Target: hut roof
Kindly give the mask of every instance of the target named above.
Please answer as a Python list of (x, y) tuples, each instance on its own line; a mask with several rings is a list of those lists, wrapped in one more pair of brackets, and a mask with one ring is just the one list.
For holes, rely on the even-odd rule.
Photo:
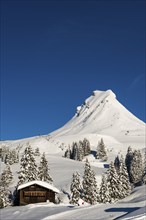
[(18, 186), (18, 190), (25, 188), (31, 185), (34, 185), (35, 184), (43, 187), (51, 190), (57, 193), (61, 192), (55, 187), (53, 185), (43, 181), (33, 180), (35, 181), (32, 181), (22, 184)]

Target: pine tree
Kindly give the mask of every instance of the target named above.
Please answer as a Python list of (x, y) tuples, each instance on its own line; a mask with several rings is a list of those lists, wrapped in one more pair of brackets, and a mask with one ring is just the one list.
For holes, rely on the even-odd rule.
[(10, 150), (8, 150), (5, 156), (5, 164), (9, 165), (10, 163), (11, 165), (10, 156)]
[(89, 139), (88, 141), (85, 137), (82, 143), (83, 148), (84, 152), (84, 156), (89, 155), (91, 151), (90, 144)]
[(38, 146), (35, 150), (34, 155), (36, 156), (40, 156), (40, 152)]
[(97, 148), (96, 157), (98, 159), (102, 159), (103, 161), (107, 161), (107, 155), (104, 142), (103, 143), (103, 139), (101, 139), (101, 140), (98, 144)]
[(67, 158), (71, 159), (71, 150), (69, 145), (68, 148), (65, 152), (64, 157)]
[(41, 158), (40, 163), (40, 164), (38, 168), (38, 179), (42, 181), (48, 182), (48, 183), (52, 184), (53, 180), (51, 176), (50, 175), (50, 171), (48, 165), (48, 161), (46, 159), (45, 154), (44, 152)]
[(13, 149), (12, 152), (12, 163), (17, 163), (18, 161), (16, 149)]
[(84, 152), (82, 143), (80, 140), (77, 146), (77, 150), (78, 148), (77, 153), (77, 159), (80, 161), (82, 161), (84, 156)]
[(118, 175), (114, 166), (114, 164), (115, 163), (111, 162), (107, 174), (108, 175), (107, 178), (109, 189), (111, 200), (111, 202), (113, 202), (121, 198), (120, 183)]
[(136, 185), (140, 185), (142, 184), (143, 170), (142, 156), (139, 150), (135, 150), (133, 154), (133, 158), (131, 164), (130, 171), (131, 181), (136, 187)]
[(99, 202), (104, 203), (110, 203), (111, 201), (111, 199), (108, 185), (107, 178), (107, 174), (103, 174), (102, 176), (101, 187), (100, 185), (99, 196)]
[(130, 195), (131, 191), (131, 186), (129, 180), (128, 171), (127, 173), (127, 168), (126, 168), (123, 156), (121, 156), (120, 161), (119, 173), (120, 189), (121, 194), (120, 192), (120, 198), (122, 199), (129, 195)]
[(129, 146), (127, 150), (127, 153), (125, 158), (125, 162), (127, 169), (127, 170), (129, 177), (129, 181), (132, 182), (131, 177), (130, 171), (131, 167), (131, 165), (133, 158), (133, 152), (131, 147)]
[(20, 162), (19, 161), (19, 151), (17, 151), (16, 159), (16, 163)]
[(78, 202), (80, 198), (81, 187), (80, 182), (80, 174), (78, 172), (74, 172), (76, 173), (73, 173), (72, 182), (70, 187), (71, 193), (71, 198), (70, 203), (73, 204), (78, 204)]
[(83, 191), (82, 196), (83, 200), (91, 204), (95, 204), (97, 202), (98, 198), (98, 191), (96, 182), (95, 175), (88, 161), (89, 160), (86, 160), (85, 165), (83, 179), (82, 185), (83, 187)]
[(2, 173), (0, 179), (0, 208), (7, 207), (5, 206), (11, 205), (11, 202), (9, 198), (10, 192), (8, 189), (9, 186), (13, 178), (13, 176), (9, 165), (8, 164)]
[(83, 188), (83, 195), (82, 195), (84, 200), (89, 203), (90, 203), (90, 188), (91, 184), (90, 183), (91, 171), (91, 167), (88, 161), (89, 160), (86, 160), (84, 170), (83, 180), (82, 184)]
[(119, 156), (116, 156), (115, 160), (114, 161), (114, 165), (118, 174), (120, 166), (120, 161)]
[(15, 164), (14, 163), (13, 150), (9, 150), (9, 159), (8, 164), (13, 165), (11, 164)]
[(19, 182), (18, 180), (18, 185), (22, 184), (26, 182), (32, 181), (37, 179), (37, 166), (35, 162), (35, 160), (34, 153), (31, 147), (28, 142), (26, 149), (25, 147), (24, 153), (21, 159), (20, 168), (20, 170), (18, 174), (19, 174), (18, 176)]
[(90, 192), (91, 190), (90, 204), (97, 204), (95, 203), (99, 202), (99, 190), (97, 186), (97, 183), (94, 171), (92, 169), (91, 172), (91, 187)]
[(72, 147), (72, 154), (71, 158), (74, 160), (77, 160), (78, 156), (78, 149), (77, 142), (73, 142)]
[(13, 178), (13, 175), (9, 165), (7, 165), (3, 172), (2, 172), (0, 180), (0, 185), (5, 188), (8, 187), (11, 182)]
[(11, 200), (9, 198), (10, 193), (8, 189), (4, 187), (0, 187), (0, 208), (3, 208), (7, 206), (11, 205)]

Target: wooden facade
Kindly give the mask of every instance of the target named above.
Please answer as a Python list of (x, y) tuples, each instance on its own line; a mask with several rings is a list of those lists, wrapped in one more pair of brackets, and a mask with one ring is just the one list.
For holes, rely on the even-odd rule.
[(33, 184), (28, 186), (20, 189), (19, 191), (18, 189), (19, 205), (24, 205), (34, 203), (47, 202), (49, 200), (51, 202), (55, 203), (55, 193), (52, 189), (46, 188), (42, 186), (35, 183)]

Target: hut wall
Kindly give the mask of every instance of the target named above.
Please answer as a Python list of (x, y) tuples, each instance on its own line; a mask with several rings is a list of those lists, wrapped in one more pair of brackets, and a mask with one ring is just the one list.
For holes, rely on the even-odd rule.
[(45, 188), (41, 186), (35, 184), (30, 186), (29, 186), (25, 188), (21, 189), (19, 193), (20, 205), (30, 204), (33, 203), (46, 202), (48, 200), (51, 202), (55, 202), (55, 192), (54, 192), (51, 190)]

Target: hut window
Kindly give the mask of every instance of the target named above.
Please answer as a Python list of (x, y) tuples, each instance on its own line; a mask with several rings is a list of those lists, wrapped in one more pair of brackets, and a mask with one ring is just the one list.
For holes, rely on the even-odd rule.
[(36, 197), (40, 196), (38, 197), (46, 196), (46, 192), (38, 191), (26, 191), (25, 193), (24, 191), (24, 196), (27, 197), (35, 197), (36, 195)]

